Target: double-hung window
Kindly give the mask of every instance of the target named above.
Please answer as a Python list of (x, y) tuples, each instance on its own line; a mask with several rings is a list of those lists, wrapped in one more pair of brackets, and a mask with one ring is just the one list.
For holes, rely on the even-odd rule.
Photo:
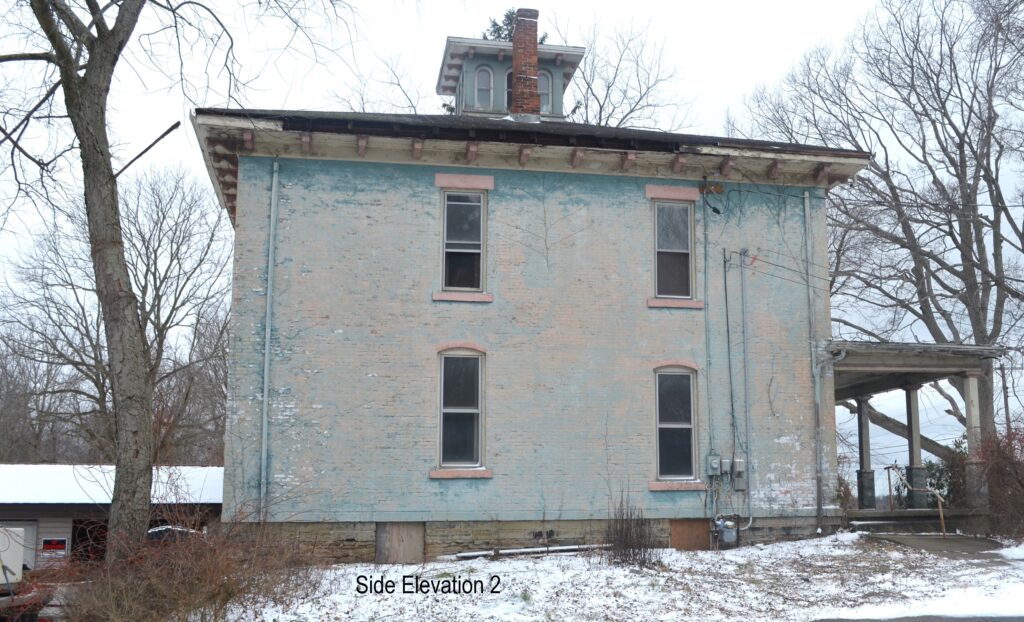
[(550, 74), (544, 70), (538, 73), (538, 94), (540, 99), (541, 113), (549, 115), (552, 111), (552, 79)]
[(655, 278), (656, 297), (692, 298), (692, 260), (691, 256), (692, 240), (691, 224), (692, 212), (691, 205), (684, 203), (667, 203), (657, 202), (655, 206), (656, 273)]
[(694, 406), (693, 392), (694, 374), (686, 371), (661, 371), (656, 373), (657, 449), (658, 479), (694, 478), (694, 431), (693, 420)]
[(490, 69), (485, 67), (479, 67), (475, 73), (476, 89), (475, 105), (478, 110), (490, 110), (492, 106), (493, 75)]
[(443, 289), (448, 290), (483, 291), (482, 267), (484, 258), (484, 194), (479, 192), (469, 192), (447, 191), (444, 196), (444, 236)]
[(440, 462), (442, 467), (473, 467), (480, 466), (482, 382), (482, 356), (460, 355), (443, 355), (441, 359), (441, 409)]

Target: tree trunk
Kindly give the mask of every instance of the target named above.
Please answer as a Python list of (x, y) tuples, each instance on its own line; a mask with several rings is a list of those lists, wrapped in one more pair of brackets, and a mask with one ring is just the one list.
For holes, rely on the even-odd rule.
[(104, 87), (92, 88), (87, 80), (74, 107), (68, 107), (80, 144), (89, 239), (98, 297), (102, 312), (113, 392), (114, 421), (116, 428), (116, 476), (109, 519), (107, 560), (113, 562), (126, 559), (143, 541), (149, 525), (152, 478), (152, 422), (153, 382), (144, 331), (139, 315), (137, 298), (132, 288), (124, 250), (116, 179), (113, 172), (106, 123), (107, 80)]

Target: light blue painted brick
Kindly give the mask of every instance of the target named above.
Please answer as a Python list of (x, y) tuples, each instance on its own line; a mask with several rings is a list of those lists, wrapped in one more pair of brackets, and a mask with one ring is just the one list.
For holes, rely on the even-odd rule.
[[(697, 182), (513, 170), (456, 169), (357, 162), (281, 159), (271, 351), (270, 465), (273, 520), (347, 521), (577, 519), (606, 517), (610, 500), (625, 489), (653, 518), (705, 516), (705, 496), (696, 492), (650, 493), (646, 485), (655, 478), (654, 362), (685, 357), (699, 362), (698, 448), (702, 457), (712, 446), (725, 456), (734, 453), (730, 385), (740, 432), (744, 405), (739, 276), (735, 259), (729, 272), (733, 376), (728, 375), (722, 251), (746, 248), (759, 259), (748, 272), (748, 344), (753, 436), (750, 442), (755, 513), (777, 515), (813, 514), (815, 501), (813, 405), (807, 296), (801, 273), (804, 236), (802, 188), (725, 184), (726, 192), (708, 198), (722, 213), (708, 212), (707, 310), (647, 309), (653, 288), (652, 205), (643, 192), (647, 183), (693, 185)], [(236, 233), (225, 491), (226, 514), (250, 507), (258, 492), (266, 260), (272, 159), (241, 157)], [(426, 476), (437, 460), (438, 343), (472, 341), (487, 347), (484, 460), (494, 479), (435, 481)], [(442, 195), (433, 180), (437, 171), (494, 175), (496, 188), (488, 196), (487, 288), (496, 298), (490, 305), (431, 302), (431, 294), (440, 289)], [(704, 209), (697, 205), (695, 297), (704, 299)], [(813, 195), (815, 263), (826, 265), (823, 201)], [(828, 337), (827, 294), (819, 292), (818, 340)], [(743, 496), (723, 495), (723, 509), (743, 511)], [(711, 369), (705, 369), (704, 321), (711, 331)], [(827, 460), (829, 499), (835, 476)], [(823, 438), (834, 438), (829, 420)], [(821, 394), (831, 396), (829, 378)]]

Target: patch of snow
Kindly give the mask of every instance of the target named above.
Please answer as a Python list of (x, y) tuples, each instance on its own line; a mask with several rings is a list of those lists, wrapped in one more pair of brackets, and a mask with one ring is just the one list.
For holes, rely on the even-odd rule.
[(867, 605), (839, 611), (825, 612), (822, 617), (843, 619), (878, 618), (886, 619), (917, 616), (970, 617), (995, 616), (1024, 616), (1024, 583), (996, 584), (993, 580), (982, 586), (952, 589), (938, 597), (922, 600), (913, 600), (898, 604)]
[[(1024, 568), (977, 560), (953, 560), (852, 533), (842, 533), (822, 538), (745, 547), (724, 551), (660, 551), (660, 565), (648, 569), (611, 565), (601, 553), (571, 554), (461, 561), (448, 558), (419, 565), (340, 564), (327, 570), (322, 593), (296, 603), (266, 606), (253, 617), (239, 614), (235, 619), (295, 622), (302, 620), (456, 620), (687, 620), (803, 621), (827, 617), (918, 615), (931, 611), (949, 616), (952, 610), (966, 613), (1024, 613)], [(461, 594), (402, 593), (403, 576), (416, 575), (426, 579), (481, 580), (488, 589), (493, 577), (500, 577), (500, 592)], [(357, 593), (358, 577), (383, 577), (397, 584), (393, 594)]]
[(1015, 560), (1024, 560), (1024, 544), (1016, 546), (1000, 549), (995, 552), (1006, 559)]

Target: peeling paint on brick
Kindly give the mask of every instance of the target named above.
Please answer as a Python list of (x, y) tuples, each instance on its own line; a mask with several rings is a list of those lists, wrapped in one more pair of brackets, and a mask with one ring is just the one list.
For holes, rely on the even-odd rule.
[[(623, 490), (653, 518), (701, 517), (709, 512), (702, 492), (649, 492), (647, 483), (655, 478), (654, 361), (684, 358), (705, 366), (704, 322), (712, 333), (711, 369), (702, 369), (697, 386), (698, 468), (713, 436), (716, 450), (725, 457), (734, 451), (730, 388), (741, 433), (744, 397), (738, 259), (729, 268), (732, 351), (726, 350), (722, 252), (749, 249), (756, 261), (747, 274), (752, 430), (748, 470), (757, 516), (814, 516), (813, 410), (806, 293), (802, 284), (803, 188), (725, 184), (726, 192), (708, 198), (723, 214), (708, 213), (708, 298), (703, 309), (649, 309), (645, 303), (653, 294), (652, 203), (645, 195), (646, 184), (696, 186), (696, 182), (511, 170), (475, 170), (495, 178), (494, 190), (488, 193), (487, 290), (495, 300), (485, 305), (431, 301), (440, 288), (441, 200), (434, 173), (464, 173), (464, 169), (354, 162), (281, 159), (274, 324), (271, 328), (270, 486), (272, 519), (348, 523), (367, 521), (584, 521), (606, 518), (612, 500)], [(225, 514), (243, 510), (258, 490), (263, 323), (271, 160), (242, 156), (239, 172), (225, 488)], [(438, 343), (463, 341), (487, 344), (484, 463), (495, 475), (487, 480), (430, 480), (427, 473), (437, 466), (438, 408)], [(694, 255), (698, 299), (703, 291), (704, 211), (697, 205)], [(814, 195), (815, 249), (826, 248), (822, 199)], [(741, 494), (725, 494), (722, 503), (741, 512), (746, 503)], [(819, 331), (828, 331), (827, 295), (819, 307)], [(821, 394), (831, 396), (831, 377), (826, 377)], [(827, 422), (824, 438), (830, 438), (835, 422)], [(825, 473), (830, 492), (835, 473)], [(704, 406), (711, 399), (711, 421)]]

